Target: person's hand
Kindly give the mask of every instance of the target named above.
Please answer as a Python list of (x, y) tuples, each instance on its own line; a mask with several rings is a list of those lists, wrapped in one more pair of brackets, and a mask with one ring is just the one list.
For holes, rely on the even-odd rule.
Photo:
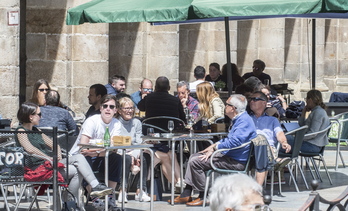
[(200, 153), (204, 154), (198, 157), (201, 158), (201, 161), (207, 161), (214, 151), (214, 148), (216, 144), (212, 144), (214, 145), (211, 145), (205, 149), (199, 152)]
[(282, 147), (285, 151), (285, 153), (289, 153), (291, 149), (291, 145), (290, 145), (287, 143), (282, 143)]
[(187, 98), (185, 97), (181, 99), (181, 103), (184, 108), (186, 107)]
[(96, 157), (98, 153), (95, 152), (97, 151), (86, 150), (82, 150), (81, 153), (82, 155), (92, 157)]
[(141, 97), (142, 97), (143, 100), (145, 96), (146, 98), (147, 94), (148, 93), (143, 93)]

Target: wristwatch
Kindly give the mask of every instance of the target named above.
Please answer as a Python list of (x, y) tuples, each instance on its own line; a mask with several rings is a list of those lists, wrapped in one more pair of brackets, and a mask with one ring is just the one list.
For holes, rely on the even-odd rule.
[(97, 157), (99, 157), (100, 153), (100, 151), (94, 151), (97, 153)]

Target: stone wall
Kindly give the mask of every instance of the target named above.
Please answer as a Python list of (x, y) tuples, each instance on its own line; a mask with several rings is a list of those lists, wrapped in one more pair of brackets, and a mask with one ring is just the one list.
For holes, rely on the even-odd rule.
[[(127, 88), (126, 92), (130, 94), (138, 90), (139, 82), (144, 78), (148, 78), (154, 81), (158, 76), (165, 75), (171, 80), (171, 92), (175, 92), (176, 82), (180, 80), (194, 81), (193, 70), (198, 64), (208, 68), (209, 63), (216, 62), (222, 65), (226, 62), (225, 29), (224, 22), (213, 22), (190, 24), (153, 26), (148, 23), (85, 24), (77, 26), (66, 26), (65, 21), (67, 9), (84, 3), (90, 0), (53, 1), (41, 0), (29, 0), (27, 4), (27, 73), (26, 80), (27, 90), (26, 95), (28, 100), (31, 96), (32, 86), (36, 80), (43, 78), (47, 79), (53, 88), (59, 90), (63, 102), (79, 114), (86, 112), (89, 106), (87, 97), (89, 86), (95, 83), (106, 84), (110, 75), (116, 74), (124, 75), (127, 79)], [(287, 83), (296, 91), (292, 99), (302, 99), (310, 87), (312, 31), (312, 19), (264, 19), (258, 20), (230, 21), (231, 61), (237, 64), (241, 74), (251, 71), (253, 59), (261, 59), (265, 61), (267, 66), (265, 72), (271, 75), (273, 83)], [(330, 20), (318, 19), (316, 30), (317, 41), (316, 50), (317, 88), (322, 90), (327, 101), (332, 91), (348, 92), (348, 86), (346, 70), (348, 65), (346, 52), (348, 31), (347, 20)], [(13, 118), (18, 108), (19, 79), (18, 68), (19, 31), (17, 26), (7, 26), (6, 19), (1, 18), (0, 23), (0, 44), (3, 49), (0, 53), (0, 77), (10, 79), (3, 82), (0, 94), (1, 112)], [(6, 0), (0, 2), (0, 14), (5, 18), (8, 10), (19, 10), (19, 0), (13, 1)]]
[(19, 25), (10, 26), (8, 20), (8, 12), (17, 11), (19, 12), (19, 0), (2, 0), (0, 3), (0, 70), (0, 77), (1, 81), (0, 86), (0, 115), (2, 115), (2, 118), (7, 118), (14, 119), (16, 115), (18, 109), (19, 95)]

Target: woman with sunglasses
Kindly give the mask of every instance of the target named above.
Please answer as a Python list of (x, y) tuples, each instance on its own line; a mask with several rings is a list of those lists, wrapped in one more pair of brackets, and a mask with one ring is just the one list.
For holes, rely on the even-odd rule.
[[(135, 108), (134, 102), (128, 97), (124, 97), (119, 99), (119, 104), (118, 102), (119, 107), (117, 110), (116, 118), (120, 121), (122, 125), (121, 130), (121, 135), (127, 136), (131, 136), (132, 144), (133, 145), (141, 144), (142, 142), (141, 135), (142, 137), (142, 124), (140, 120), (134, 118)], [(132, 170), (133, 175), (136, 175), (140, 169), (137, 165), (140, 165), (140, 150), (134, 150), (128, 149), (126, 157), (126, 165), (125, 167), (126, 177), (122, 179), (125, 184), (125, 188), (127, 191), (128, 181), (128, 173)], [(145, 155), (144, 153), (144, 159), (141, 163), (143, 174), (143, 190), (145, 191), (142, 195), (142, 201), (148, 202), (152, 199), (146, 194), (146, 182), (148, 171)], [(136, 193), (135, 196), (135, 200), (139, 201), (140, 191), (140, 180), (138, 180)], [(121, 188), (120, 190), (118, 200), (121, 204), (122, 200)], [(125, 202), (128, 201), (126, 192), (125, 198)], [(150, 157), (147, 158), (150, 159)]]
[[(91, 195), (100, 197), (112, 193), (112, 189), (108, 188), (104, 185), (100, 184), (94, 175), (85, 158), (81, 155), (69, 156), (69, 164), (67, 161), (62, 155), (59, 145), (58, 146), (58, 161), (66, 166), (64, 169), (59, 169), (62, 175), (68, 177), (69, 183), (69, 189), (77, 199), (77, 205), (80, 210), (84, 210), (84, 204), (78, 196), (82, 180), (84, 179), (91, 185), (92, 189)], [(39, 133), (18, 133), (16, 140), (17, 146), (22, 146), (27, 153), (41, 156), (51, 160), (53, 159), (53, 141), (47, 135), (37, 132)], [(16, 130), (26, 132), (41, 131), (34, 126), (38, 125), (41, 117), (40, 106), (30, 102), (25, 102), (20, 107), (17, 114), (17, 118), (21, 124)], [(44, 164), (45, 160), (31, 156), (26, 156), (26, 164), (32, 164), (27, 167), (34, 171), (38, 167)], [(66, 168), (68, 168), (69, 175), (66, 175)], [(78, 168), (82, 166), (84, 168)]]
[(213, 124), (215, 120), (221, 117), (224, 117), (224, 112), (225, 106), (223, 102), (220, 98), (218, 93), (217, 93), (212, 85), (208, 82), (204, 82), (197, 85), (196, 92), (199, 103), (199, 107), (200, 115), (202, 118), (206, 118), (209, 124)]
[(51, 89), (48, 82), (44, 79), (40, 79), (34, 84), (33, 89), (32, 96), (30, 100), (29, 101), (36, 104), (40, 106), (42, 106), (46, 104), (45, 101), (45, 94)]

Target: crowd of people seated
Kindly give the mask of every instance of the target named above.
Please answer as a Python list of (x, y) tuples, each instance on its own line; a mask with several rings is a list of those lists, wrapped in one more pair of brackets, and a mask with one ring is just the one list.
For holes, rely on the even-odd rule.
[[(195, 81), (191, 82), (181, 81), (177, 83), (177, 96), (169, 94), (170, 84), (168, 77), (161, 76), (156, 79), (154, 86), (150, 79), (143, 79), (139, 86), (139, 90), (130, 95), (126, 94), (126, 80), (123, 76), (115, 75), (111, 77), (107, 85), (94, 84), (89, 88), (88, 101), (91, 106), (86, 111), (86, 118), (81, 127), (77, 126), (69, 112), (60, 100), (60, 95), (56, 90), (52, 90), (48, 82), (42, 78), (34, 84), (32, 98), (27, 102), (22, 104), (18, 111), (19, 131), (37, 131), (37, 126), (44, 127), (57, 127), (61, 130), (74, 131), (76, 138), (70, 151), (71, 157), (68, 164), (59, 154), (59, 159), (69, 170), (69, 187), (77, 196), (79, 187), (85, 186), (86, 192), (90, 192), (92, 203), (99, 209), (109, 205), (111, 209), (117, 209), (116, 202), (122, 202), (121, 189), (117, 188), (120, 183), (124, 183), (126, 188), (124, 201), (128, 201), (127, 193), (130, 185), (128, 175), (131, 171), (134, 175), (143, 170), (143, 181), (148, 179), (150, 156), (145, 153), (144, 159), (140, 160), (140, 150), (128, 150), (126, 156), (126, 163), (124, 167), (127, 173), (126, 179), (121, 177), (122, 167), (121, 152), (111, 153), (109, 159), (109, 181), (105, 181), (108, 187), (103, 186), (96, 178), (93, 172), (104, 172), (105, 150), (95, 149), (80, 149), (79, 144), (89, 144), (91, 139), (103, 139), (107, 127), (111, 136), (122, 135), (130, 136), (133, 145), (143, 143), (142, 136), (147, 134), (147, 130), (142, 126), (141, 117), (135, 115), (137, 110), (145, 112), (145, 118), (164, 116), (174, 117), (186, 124), (189, 116), (196, 123), (203, 120), (212, 125), (219, 118), (227, 116), (230, 125), (227, 136), (219, 140), (197, 153), (191, 155), (188, 161), (184, 178), (180, 177), (179, 164), (176, 156), (172, 157), (171, 149), (168, 143), (155, 144), (153, 148), (155, 156), (154, 161), (155, 165), (161, 164), (163, 174), (170, 183), (172, 181), (171, 164), (174, 158), (175, 169), (174, 180), (177, 187), (184, 185), (184, 191), (174, 199), (174, 203), (185, 203), (189, 206), (202, 205), (205, 180), (205, 171), (211, 169), (210, 157), (214, 150), (237, 147), (261, 134), (265, 136), (273, 153), (277, 154), (276, 147), (279, 143), (282, 151), (289, 154), (294, 143), (292, 137), (286, 137), (280, 125), (279, 118), (283, 117), (287, 106), (283, 96), (272, 94), (271, 86), (271, 77), (264, 72), (266, 65), (262, 60), (255, 60), (252, 67), (253, 71), (245, 74), (241, 77), (236, 64), (231, 64), (233, 90), (236, 92), (223, 102), (214, 85), (221, 80), (226, 84), (225, 91), (228, 83), (227, 64), (223, 65), (221, 72), (219, 63), (211, 63), (209, 67), (209, 73), (207, 76), (203, 66), (197, 66), (194, 70)], [(327, 116), (320, 91), (312, 90), (307, 93), (306, 106), (299, 120), (300, 125), (308, 125), (308, 133), (318, 131), (329, 125), (329, 120)], [(25, 135), (18, 138), (18, 144), (30, 153), (51, 157), (52, 140), (44, 135), (35, 136)], [(214, 158), (214, 162), (221, 168), (236, 169), (243, 169), (251, 146), (247, 146), (233, 153), (226, 152)], [(318, 151), (327, 144), (327, 137), (323, 135), (319, 137), (307, 137), (304, 141), (302, 151)], [(141, 188), (138, 181), (134, 199), (146, 202), (150, 200), (145, 182)], [(267, 175), (267, 168), (256, 172), (255, 179), (259, 185), (263, 184)], [(168, 120), (156, 119), (149, 123), (166, 131)], [(104, 205), (100, 197), (108, 194), (110, 204)], [(194, 189), (199, 192), (198, 198), (192, 201), (192, 193)], [(80, 210), (84, 210), (83, 203), (78, 202)], [(255, 185), (255, 193), (259, 193), (259, 186)], [(118, 191), (119, 195), (117, 201), (114, 191)], [(177, 127), (176, 130), (184, 130), (185, 127)], [(312, 113), (307, 117), (306, 112)], [(142, 190), (146, 194), (139, 194)], [(218, 207), (217, 203), (211, 206)]]

